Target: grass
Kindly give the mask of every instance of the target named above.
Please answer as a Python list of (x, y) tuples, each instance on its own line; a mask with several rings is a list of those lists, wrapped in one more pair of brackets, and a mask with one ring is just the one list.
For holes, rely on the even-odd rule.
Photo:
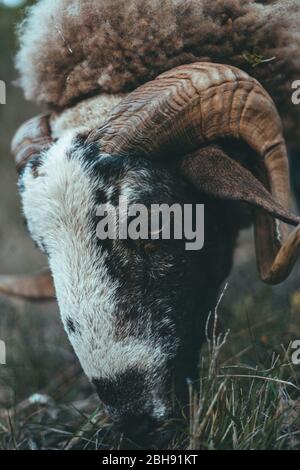
[[(243, 358), (248, 348), (244, 349), (230, 359), (224, 355), (218, 364), (222, 351), (230, 337), (227, 331), (225, 335), (213, 333), (212, 340), (208, 339), (208, 351), (207, 356), (202, 358), (199, 385), (195, 391), (191, 391), (191, 404), (189, 436), (189, 449), (232, 449), (236, 450), (263, 449), (280, 449), (293, 448), (298, 445), (297, 438), (297, 415), (293, 413), (297, 404), (291, 397), (298, 397), (300, 390), (296, 371), (290, 361), (290, 350), (285, 350), (282, 345), (282, 354), (272, 353), (269, 366), (258, 364), (254, 367), (243, 363)], [(217, 311), (215, 311), (215, 324), (216, 326)], [(298, 424), (300, 433), (300, 415)]]
[[(259, 311), (257, 310), (258, 300), (247, 296), (233, 305), (231, 315), (223, 324), (218, 318), (220, 306), (212, 313), (207, 330), (211, 331), (201, 355), (198, 383), (188, 384), (190, 395), (189, 411), (177, 425), (168, 448), (201, 449), (300, 449), (300, 403), (299, 399), (300, 381), (299, 369), (291, 364), (290, 342), (295, 336), (295, 323), (292, 316), (283, 316), (280, 308), (274, 310), (270, 301), (271, 292), (265, 291), (259, 297)], [(115, 434), (96, 397), (69, 351), (67, 343), (55, 354), (48, 352), (38, 365), (34, 352), (29, 353), (29, 359), (41, 373), (45, 386), (20, 400), (20, 389), (16, 394), (14, 404), (8, 408), (3, 406), (0, 410), (0, 449), (127, 449), (133, 446)], [(51, 363), (50, 358), (61, 363), (61, 352), (66, 362), (65, 368), (57, 370), (57, 363), (48, 371), (53, 375), (45, 380), (43, 365)], [(296, 291), (291, 300), (291, 310), (297, 321), (299, 296)], [(19, 344), (23, 355), (26, 348)], [(42, 328), (41, 323), (36, 328)]]

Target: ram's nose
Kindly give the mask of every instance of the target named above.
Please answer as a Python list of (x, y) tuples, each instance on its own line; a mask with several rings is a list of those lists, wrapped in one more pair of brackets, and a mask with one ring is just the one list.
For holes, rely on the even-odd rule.
[(127, 415), (123, 416), (116, 422), (116, 426), (120, 432), (124, 433), (125, 436), (135, 442), (139, 442), (156, 429), (159, 425), (158, 421), (154, 419), (149, 415), (145, 414), (136, 415), (132, 414)]

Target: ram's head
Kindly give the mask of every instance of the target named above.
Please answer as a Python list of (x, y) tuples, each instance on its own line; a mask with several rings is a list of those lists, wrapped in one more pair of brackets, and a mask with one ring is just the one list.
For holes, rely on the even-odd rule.
[[(258, 82), (234, 67), (205, 63), (197, 63), (171, 70), (139, 88), (121, 101), (101, 127), (87, 134), (75, 135), (71, 132), (56, 141), (52, 141), (48, 116), (38, 118), (24, 125), (14, 138), (13, 149), (20, 174), (20, 189), (25, 217), (32, 237), (48, 257), (63, 322), (71, 342), (87, 375), (95, 385), (99, 395), (113, 419), (128, 431), (143, 432), (155, 427), (171, 413), (170, 392), (173, 382), (177, 391), (185, 390), (185, 378), (194, 376), (199, 348), (204, 335), (207, 314), (215, 304), (221, 284), (230, 270), (235, 241), (242, 223), (238, 217), (246, 211), (255, 224), (256, 253), (260, 275), (263, 281), (273, 284), (283, 281), (290, 272), (299, 252), (299, 238), (297, 230), (289, 235), (287, 224), (297, 225), (298, 219), (288, 212), (289, 186), (288, 163), (280, 120), (272, 100)], [(98, 204), (117, 206), (120, 196), (126, 196), (129, 204), (143, 204), (150, 213), (152, 204), (205, 205), (205, 242), (202, 251), (186, 250), (186, 239), (114, 239), (100, 240), (96, 234), (98, 220), (96, 212)], [(2, 288), (30, 296), (45, 295), (51, 287), (44, 275), (33, 282), (30, 278), (2, 280)]]

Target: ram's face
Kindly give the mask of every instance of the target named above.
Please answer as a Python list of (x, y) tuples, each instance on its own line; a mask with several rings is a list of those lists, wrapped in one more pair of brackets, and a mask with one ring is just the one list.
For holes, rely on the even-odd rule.
[(30, 233), (40, 248), (47, 254), (54, 279), (59, 306), (65, 329), (87, 375), (95, 385), (99, 395), (112, 417), (124, 426), (131, 425), (139, 432), (141, 427), (148, 428), (166, 418), (171, 410), (168, 397), (172, 369), (180, 355), (184, 335), (188, 336), (188, 321), (183, 328), (186, 311), (191, 304), (189, 291), (182, 282), (185, 276), (192, 276), (191, 263), (194, 258), (185, 249), (185, 240), (148, 240), (114, 239), (100, 240), (96, 233), (100, 218), (95, 214), (100, 205), (110, 203), (113, 207), (118, 207), (120, 195), (127, 198), (129, 206), (133, 203), (143, 203), (149, 210), (152, 203), (176, 203), (191, 202), (192, 196), (182, 181), (167, 171), (139, 158), (101, 156), (96, 146), (86, 147), (78, 140), (67, 137), (56, 143), (38, 159), (34, 159), (26, 165), (20, 179), (20, 185), (24, 211)]
[[(48, 256), (53, 275), (62, 318), (70, 339), (86, 373), (96, 386), (99, 394), (113, 418), (126, 427), (131, 426), (137, 433), (150, 428), (170, 414), (169, 396), (171, 373), (175, 370), (176, 383), (183, 383), (196, 362), (197, 338), (206, 325), (204, 315), (216, 300), (218, 288), (229, 270), (239, 223), (232, 213), (227, 218), (223, 200), (231, 204), (240, 201), (262, 210), (255, 218), (258, 266), (263, 280), (272, 284), (280, 282), (288, 276), (299, 253), (299, 230), (289, 237), (285, 225), (269, 216), (296, 226), (300, 220), (288, 212), (289, 179), (287, 159), (280, 118), (270, 97), (257, 82), (242, 71), (229, 66), (209, 63), (196, 63), (171, 70), (140, 87), (123, 99), (111, 112), (106, 121), (87, 134), (84, 141), (68, 135), (53, 144), (51, 116), (41, 116), (22, 125), (13, 141), (12, 147), (18, 169), (23, 171), (20, 182), (24, 211), (32, 237)], [(157, 240), (126, 239), (120, 238), (103, 240), (98, 237), (99, 215), (97, 208), (105, 203), (118, 208), (120, 196), (127, 199), (128, 204), (143, 204), (149, 214), (152, 204), (165, 204), (200, 202), (174, 170), (160, 168), (155, 160), (166, 166), (171, 160), (190, 187), (205, 195), (207, 224), (205, 250), (187, 252), (185, 239)], [(236, 155), (232, 150), (237, 138), (241, 144)], [(267, 181), (272, 193), (264, 187)]]

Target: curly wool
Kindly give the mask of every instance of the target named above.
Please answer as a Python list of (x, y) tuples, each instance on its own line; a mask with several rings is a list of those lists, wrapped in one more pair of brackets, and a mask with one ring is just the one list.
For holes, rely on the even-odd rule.
[[(300, 78), (300, 4), (298, 0), (163, 0), (41, 0), (28, 10), (27, 17), (19, 29), (20, 48), (15, 62), (20, 75), (20, 83), (27, 99), (40, 103), (45, 103), (57, 109), (64, 108), (86, 97), (99, 93), (123, 93), (131, 91), (144, 82), (175, 66), (196, 61), (211, 61), (230, 64), (241, 68), (260, 81), (273, 98), (284, 120), (286, 129), (290, 131), (289, 136), (294, 136), (300, 122), (299, 110), (291, 104), (292, 81)], [(259, 63), (254, 67), (256, 58)]]

